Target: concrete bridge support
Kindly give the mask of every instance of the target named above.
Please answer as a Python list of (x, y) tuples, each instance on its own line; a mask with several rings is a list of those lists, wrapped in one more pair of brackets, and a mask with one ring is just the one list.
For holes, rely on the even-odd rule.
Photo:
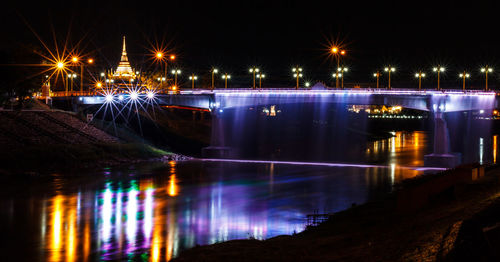
[(211, 139), (210, 146), (202, 149), (202, 156), (206, 158), (231, 158), (236, 156), (233, 149), (226, 146), (226, 142), (224, 138), (224, 133), (225, 129), (222, 122), (221, 115), (216, 112), (217, 111), (212, 111), (212, 122)]
[(424, 156), (424, 166), (453, 168), (461, 163), (461, 157), (460, 153), (450, 153), (450, 143), (448, 130), (447, 125), (442, 112), (434, 112), (434, 138), (433, 153)]

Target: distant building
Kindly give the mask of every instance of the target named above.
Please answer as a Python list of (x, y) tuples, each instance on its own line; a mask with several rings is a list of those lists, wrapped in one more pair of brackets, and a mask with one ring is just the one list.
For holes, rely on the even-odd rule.
[(126, 85), (134, 83), (137, 80), (138, 76), (137, 72), (132, 68), (128, 59), (126, 48), (126, 41), (124, 35), (123, 40), (123, 44), (122, 53), (120, 61), (116, 70), (112, 71), (108, 74), (108, 81), (117, 85)]

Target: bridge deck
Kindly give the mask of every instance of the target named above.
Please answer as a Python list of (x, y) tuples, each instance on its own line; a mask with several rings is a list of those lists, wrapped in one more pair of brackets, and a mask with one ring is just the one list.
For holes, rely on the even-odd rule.
[[(296, 89), (282, 88), (252, 89), (222, 89), (210, 90), (202, 89), (182, 90), (177, 92), (162, 90), (154, 93), (154, 98), (159, 105), (174, 105), (207, 109), (244, 107), (274, 104), (309, 103), (377, 104), (382, 105), (398, 105), (404, 107), (427, 111), (434, 111), (447, 112), (496, 108), (496, 92), (479, 90), (420, 90), (398, 89), (362, 89), (358, 88), (348, 89)], [(79, 104), (102, 104), (113, 101), (130, 101), (130, 96), (128, 91), (121, 89), (105, 93), (93, 91), (81, 92), (54, 92), (51, 97), (55, 99), (70, 99)], [(138, 95), (137, 101), (148, 101), (147, 92), (142, 90)], [(106, 100), (105, 95), (111, 95), (110, 101)]]

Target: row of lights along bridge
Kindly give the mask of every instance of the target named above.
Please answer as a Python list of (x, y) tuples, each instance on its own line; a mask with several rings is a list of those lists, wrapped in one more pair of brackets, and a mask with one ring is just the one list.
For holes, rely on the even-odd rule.
[[(340, 82), (340, 88), (344, 88), (344, 75), (348, 70), (347, 66), (341, 65), (341, 57), (346, 56), (346, 51), (336, 47), (332, 47), (331, 52), (336, 59), (337, 65), (337, 70), (331, 75), (335, 78), (336, 88), (339, 88), (339, 80)], [(167, 81), (167, 60), (175, 60), (175, 55), (166, 55), (161, 52), (156, 52), (155, 58), (163, 67), (163, 74), (156, 79), (161, 83)], [(396, 68), (390, 65), (381, 70), (376, 71), (373, 75), (376, 79), (376, 88), (380, 88), (380, 77), (386, 72), (388, 79), (388, 89), (392, 89), (391, 82), (391, 73), (395, 73)], [(258, 78), (258, 87), (262, 89), (262, 80), (267, 76), (258, 68), (253, 65), (249, 70), (253, 77), (252, 88), (256, 89), (256, 81)], [(83, 69), (86, 64), (92, 65), (95, 61), (90, 57), (85, 64), (80, 58), (73, 56), (71, 59), (71, 66), (80, 66), (80, 75), (83, 75)], [(300, 88), (300, 80), (303, 76), (303, 70), (299, 65), (292, 68), (293, 77), (296, 79), (296, 89)], [(440, 90), (440, 76), (446, 69), (442, 66), (432, 67), (432, 71), (437, 74), (437, 90)], [(488, 90), (488, 74), (493, 72), (493, 68), (486, 66), (479, 69), (485, 76), (485, 90)], [(470, 73), (463, 71), (458, 74), (462, 81), (462, 89), (465, 90), (466, 80), (470, 77)], [(426, 73), (422, 71), (418, 71), (415, 76), (418, 80), (419, 91), (422, 87), (422, 79), (426, 77)], [(215, 89), (215, 74), (219, 73), (218, 69), (212, 67), (211, 72), (211, 89)], [(178, 77), (181, 73), (181, 69), (175, 69), (171, 71), (174, 78), (174, 86), (178, 87)], [(231, 75), (227, 73), (223, 73), (221, 78), (225, 81), (225, 88), (227, 88)], [(195, 81), (199, 79), (194, 73), (189, 76), (191, 83), (191, 88), (195, 88)], [(71, 82), (71, 89), (73, 92), (73, 79), (78, 76), (74, 73), (66, 75)], [(64, 63), (60, 62), (55, 66), (60, 69), (64, 67)], [(80, 76), (80, 91), (82, 91), (83, 83), (83, 78)], [(101, 88), (103, 83), (97, 81), (96, 87)], [(305, 82), (304, 85), (306, 88), (310, 86), (310, 82)], [(103, 72), (100, 76), (104, 76)]]
[[(256, 79), (258, 79), (258, 87), (262, 89), (262, 80), (267, 76), (261, 72), (260, 69), (254, 66), (248, 70), (253, 76), (253, 81), (252, 88), (256, 90)], [(345, 72), (348, 72), (348, 67), (342, 66), (337, 68), (337, 72), (332, 75), (336, 80), (340, 80), (340, 88), (344, 89), (344, 76)], [(296, 79), (296, 89), (300, 88), (300, 80), (303, 76), (303, 70), (301, 66), (292, 67), (293, 78)], [(440, 83), (440, 78), (442, 73), (445, 72), (445, 68), (441, 66), (433, 67), (432, 71), (437, 74), (437, 90), (441, 90)], [(392, 66), (388, 66), (384, 68), (383, 72), (388, 74), (388, 89), (392, 89), (391, 82), (391, 73), (395, 73), (396, 68)], [(488, 74), (493, 72), (493, 68), (486, 66), (480, 69), (480, 71), (485, 74), (485, 90), (488, 91)], [(462, 89), (465, 90), (466, 84), (466, 79), (470, 78), (470, 73), (464, 71), (458, 74), (459, 78), (462, 79)], [(418, 71), (415, 76), (418, 80), (419, 91), (422, 89), (422, 78), (426, 78), (426, 73), (422, 71)], [(215, 74), (219, 73), (219, 69), (213, 68), (210, 70), (211, 76), (211, 89), (215, 89)], [(380, 78), (382, 75), (382, 71), (378, 71), (372, 75), (376, 78), (376, 88), (380, 88)], [(175, 78), (174, 85), (177, 86), (177, 77), (182, 71), (178, 69), (176, 69), (171, 71)], [(227, 73), (223, 73), (221, 78), (225, 80), (225, 88), (227, 88), (227, 81), (232, 77)], [(194, 90), (194, 82), (199, 78), (194, 74), (190, 74), (189, 79), (192, 83), (191, 85)], [(156, 79), (159, 81), (165, 81), (165, 77)], [(311, 83), (305, 82), (305, 87), (309, 87)]]

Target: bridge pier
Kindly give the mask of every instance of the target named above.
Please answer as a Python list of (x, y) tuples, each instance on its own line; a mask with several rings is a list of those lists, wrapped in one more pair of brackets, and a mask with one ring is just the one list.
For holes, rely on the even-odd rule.
[(235, 157), (233, 148), (226, 146), (224, 133), (224, 129), (223, 122), (221, 118), (222, 116), (214, 110), (211, 115), (212, 116), (212, 120), (211, 139), (210, 146), (202, 148), (202, 157), (207, 158), (231, 158)]
[(433, 153), (424, 156), (424, 166), (453, 168), (461, 163), (461, 157), (460, 153), (454, 153), (450, 152), (450, 146), (449, 135), (446, 121), (443, 117), (443, 112), (434, 112), (434, 138)]

